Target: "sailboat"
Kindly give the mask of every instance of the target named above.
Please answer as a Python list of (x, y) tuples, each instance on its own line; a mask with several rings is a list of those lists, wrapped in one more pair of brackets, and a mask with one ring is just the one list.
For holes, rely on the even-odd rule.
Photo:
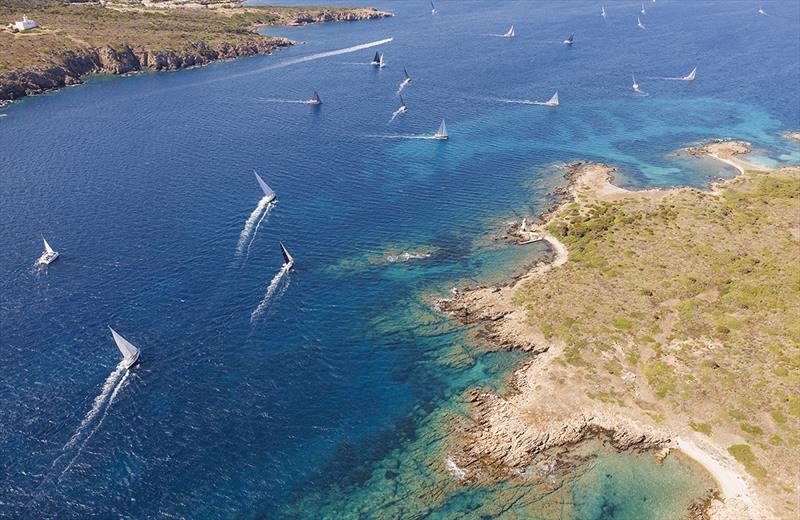
[(407, 111), (407, 108), (402, 97), (402, 95), (399, 96), (400, 100), (400, 106), (397, 112), (399, 115), (399, 113), (403, 113)]
[(447, 140), (449, 137), (447, 131), (445, 120), (443, 119), (436, 133), (435, 133), (433, 138), (437, 140)]
[(380, 65), (381, 60), (381, 56), (379, 52), (376, 52), (371, 63), (371, 64), (376, 66)]
[(378, 67), (381, 69), (385, 67), (384, 55), (381, 52), (378, 64)]
[(40, 265), (48, 265), (57, 259), (59, 255), (59, 253), (52, 249), (52, 248), (44, 237), (42, 237), (43, 242), (44, 246), (44, 250), (41, 255), (37, 262)]
[(632, 74), (632, 87), (633, 91), (640, 94), (644, 94), (644, 92), (640, 90), (640, 87), (635, 78), (634, 74)]
[(642, 29), (646, 29), (646, 28), (643, 24), (640, 19), (641, 18), (637, 16), (637, 27)]
[(558, 106), (559, 102), (558, 91), (556, 91), (552, 97), (546, 102), (545, 101), (544, 105), (549, 106)]
[(768, 16), (766, 12), (762, 9), (764, 8), (759, 8), (757, 12), (759, 12), (757, 13), (764, 16)]
[(689, 74), (681, 78), (681, 80), (688, 81), (693, 81), (696, 77), (697, 68), (695, 66)]
[(641, 4), (641, 8), (640, 12), (643, 16), (644, 15), (646, 14), (646, 10), (645, 9), (644, 4)]
[(562, 42), (567, 45), (572, 45), (574, 42), (574, 33)]
[(515, 36), (514, 26), (512, 25), (508, 31), (504, 34), (503, 33), (503, 37), (510, 38), (516, 37)]
[(601, 7), (601, 15), (603, 18), (607, 18), (607, 13), (606, 13), (604, 5), (602, 6)]
[(405, 67), (403, 67), (403, 69), (405, 77), (405, 82), (406, 80), (409, 84), (411, 82), (411, 78), (407, 71)]
[(123, 360), (125, 368), (129, 369), (132, 365), (136, 363), (139, 358), (140, 353), (140, 349), (128, 341), (109, 326), (114, 340), (124, 359)]
[(317, 91), (314, 91), (314, 93), (312, 97), (308, 102), (309, 102), (309, 104), (317, 105), (321, 105), (322, 103), (321, 99)]
[(267, 202), (271, 202), (276, 198), (276, 194), (258, 174), (254, 169), (254, 174), (256, 178), (259, 185), (263, 191), (265, 196), (267, 197)]
[(288, 270), (292, 269), (294, 264), (294, 260), (292, 256), (288, 251), (282, 242), (279, 242), (282, 254), (284, 258), (284, 263), (287, 267), (287, 271)]
[(434, 4), (432, 0), (430, 3), (431, 5), (431, 13), (434, 17), (435, 16), (437, 12)]

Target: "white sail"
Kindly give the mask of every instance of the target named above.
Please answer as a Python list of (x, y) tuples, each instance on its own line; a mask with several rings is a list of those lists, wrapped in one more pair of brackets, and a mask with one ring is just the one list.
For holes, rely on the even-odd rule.
[(113, 328), (109, 327), (112, 333), (112, 335), (117, 346), (126, 361), (130, 363), (134, 362), (138, 357), (140, 349), (128, 341), (115, 331)]
[(294, 263), (294, 259), (293, 258), (286, 248), (282, 242), (279, 242), (279, 243), (283, 257), (284, 257), (285, 263), (287, 265), (291, 268), (292, 267)]
[(601, 16), (604, 18), (608, 17), (607, 16), (607, 12), (606, 14), (605, 7), (603, 6), (601, 6)]
[(696, 67), (692, 69), (692, 70), (688, 75), (683, 77), (682, 79), (686, 81), (692, 81), (694, 80), (696, 76), (697, 69)]
[(640, 19), (641, 18), (637, 16), (637, 27), (642, 28), (640, 29), (645, 29), (645, 27), (642, 23)]
[(384, 68), (385, 66), (384, 56), (383, 53), (381, 53), (378, 65), (379, 68)]
[(511, 38), (515, 36), (514, 28), (513, 24), (508, 31), (503, 35), (504, 37)]
[(548, 106), (558, 106), (559, 102), (558, 91), (556, 91), (552, 97), (545, 104)]
[(55, 252), (44, 237), (42, 238), (44, 245), (44, 249), (47, 254), (50, 255), (54, 254)]
[(254, 169), (254, 174), (256, 178), (259, 185), (263, 191), (269, 202), (270, 201), (276, 198), (276, 194), (258, 174)]
[(442, 140), (447, 140), (449, 136), (448, 135), (445, 120), (443, 119), (437, 131), (434, 136), (435, 139)]

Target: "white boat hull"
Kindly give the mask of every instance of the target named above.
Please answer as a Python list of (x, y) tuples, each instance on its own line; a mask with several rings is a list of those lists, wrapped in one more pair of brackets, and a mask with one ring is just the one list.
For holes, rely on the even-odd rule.
[(45, 253), (39, 258), (37, 263), (40, 265), (49, 265), (59, 257), (59, 252), (55, 252), (51, 254)]
[(130, 369), (134, 364), (138, 362), (140, 354), (139, 352), (135, 352), (137, 353), (129, 359), (125, 364), (125, 369)]

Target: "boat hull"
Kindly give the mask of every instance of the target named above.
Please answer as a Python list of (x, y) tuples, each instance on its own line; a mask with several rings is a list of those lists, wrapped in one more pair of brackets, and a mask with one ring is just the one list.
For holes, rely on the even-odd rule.
[(138, 351), (131, 359), (127, 361), (125, 365), (125, 369), (130, 369), (132, 366), (138, 362), (140, 354)]
[(54, 254), (43, 254), (39, 259), (37, 262), (40, 265), (49, 265), (59, 257), (59, 253), (57, 252), (52, 253)]

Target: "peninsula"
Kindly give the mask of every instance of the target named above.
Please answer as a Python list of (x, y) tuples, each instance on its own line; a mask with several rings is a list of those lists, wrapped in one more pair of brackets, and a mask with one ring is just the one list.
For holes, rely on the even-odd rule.
[(437, 308), (466, 324), (471, 324), (498, 347), (526, 351), (531, 356), (515, 370), (504, 392), (473, 388), (465, 397), (470, 415), (452, 424), (447, 459), (461, 471), (462, 481), (475, 485), (515, 482), (545, 449), (568, 447), (598, 435), (618, 450), (652, 451), (660, 460), (676, 449), (701, 464), (714, 478), (718, 486), (690, 510), (691, 518), (793, 518), (798, 513), (796, 460), (800, 438), (800, 327), (800, 267), (797, 262), (800, 245), (800, 167), (764, 170), (741, 159), (750, 149), (747, 142), (714, 140), (681, 151), (690, 155), (709, 156), (736, 167), (742, 173), (705, 191), (690, 188), (632, 191), (613, 186), (614, 166), (577, 161), (564, 167), (569, 184), (563, 201), (531, 229), (514, 229), (520, 240), (545, 239), (553, 246), (553, 261), (538, 265), (526, 275), (503, 286), (454, 289), (454, 298), (437, 300)]
[[(0, 105), (25, 96), (80, 83), (83, 77), (93, 74), (123, 74), (146, 70), (173, 70), (206, 64), (216, 60), (270, 53), (277, 49), (294, 44), (291, 40), (259, 34), (260, 27), (270, 25), (296, 25), (319, 22), (364, 20), (386, 17), (393, 14), (369, 8), (340, 8), (261, 6), (243, 6), (236, 2), (205, 1), (197, 3), (179, 1), (107, 2), (64, 2), (56, 0), (0, 0)], [(36, 28), (20, 31), (13, 25), (25, 15), (36, 24)]]

